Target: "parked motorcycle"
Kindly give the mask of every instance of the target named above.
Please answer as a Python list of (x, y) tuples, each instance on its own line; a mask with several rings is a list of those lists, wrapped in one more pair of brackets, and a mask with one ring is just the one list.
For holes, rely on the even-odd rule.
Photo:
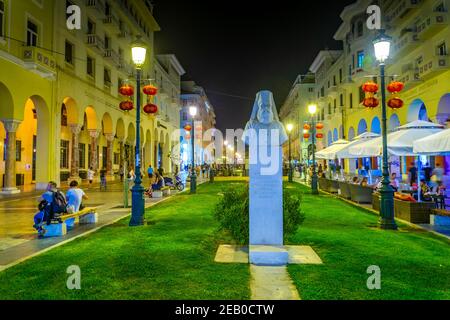
[(179, 175), (176, 175), (175, 178), (175, 182), (173, 178), (164, 177), (164, 179), (165, 185), (171, 188), (172, 189), (180, 191), (180, 192), (184, 190), (185, 189), (185, 185)]

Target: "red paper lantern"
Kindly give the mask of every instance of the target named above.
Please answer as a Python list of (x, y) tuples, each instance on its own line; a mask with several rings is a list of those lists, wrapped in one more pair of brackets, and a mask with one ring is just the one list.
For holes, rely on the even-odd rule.
[(131, 101), (124, 101), (120, 103), (120, 109), (123, 111), (129, 111), (133, 110), (134, 106), (133, 107), (133, 102)]
[(154, 104), (148, 103), (150, 104), (148, 104), (144, 106), (143, 111), (147, 114), (154, 114), (158, 112), (158, 107)]
[(404, 105), (404, 104), (403, 100), (397, 97), (393, 97), (395, 98), (391, 98), (388, 102), (388, 106), (393, 109), (399, 109), (403, 107)]
[(312, 127), (308, 124), (305, 124), (303, 128), (305, 129), (303, 130), (310, 130), (311, 128)]
[(192, 130), (192, 126), (191, 125), (187, 125), (183, 128), (187, 131), (190, 132)]
[(308, 133), (306, 133), (303, 135), (304, 139), (309, 139), (311, 135)]
[(119, 89), (120, 94), (121, 94), (125, 96), (133, 96), (134, 94), (134, 90), (133, 86), (132, 86), (128, 84), (123, 84)]
[(362, 90), (367, 93), (374, 93), (378, 92), (379, 88), (378, 84), (372, 81), (369, 81), (362, 85)]
[(366, 107), (371, 109), (375, 108), (379, 106), (379, 100), (375, 98), (371, 97), (373, 98), (368, 98), (364, 99), (363, 104)]
[(321, 133), (317, 133), (316, 136), (317, 139), (323, 139), (324, 137), (325, 136)]
[(397, 81), (393, 81), (387, 86), (387, 90), (391, 93), (397, 93), (401, 92), (404, 88), (404, 83)]
[(144, 94), (151, 96), (155, 96), (157, 94), (158, 90), (155, 86), (151, 85), (147, 85), (143, 87), (143, 90)]
[(316, 129), (318, 130), (322, 130), (324, 127), (325, 126), (321, 123), (319, 123), (316, 125)]

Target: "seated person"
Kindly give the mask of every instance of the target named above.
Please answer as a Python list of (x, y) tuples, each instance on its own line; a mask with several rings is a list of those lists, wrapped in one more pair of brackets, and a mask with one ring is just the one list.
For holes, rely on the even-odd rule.
[(446, 189), (443, 183), (440, 181), (439, 183), (438, 181), (437, 194), (441, 196), (445, 196), (446, 190)]
[(391, 176), (391, 182), (390, 184), (391, 186), (394, 190), (396, 193), (399, 189), (400, 185), (397, 179), (397, 175), (396, 173), (392, 173)]
[(368, 179), (365, 177), (361, 180), (360, 185), (360, 186), (365, 187), (369, 186), (368, 185)]
[(161, 175), (157, 172), (156, 174), (155, 172), (155, 180), (153, 182), (151, 187), (153, 191), (157, 190), (161, 190), (164, 186), (164, 180)]
[(49, 225), (53, 219), (67, 212), (67, 204), (66, 199), (63, 193), (57, 189), (57, 184), (52, 181), (48, 183), (46, 191), (42, 196), (41, 200), (38, 207), (39, 211), (34, 217), (34, 228), (39, 232), (39, 236), (44, 236), (45, 230), (41, 227), (45, 224)]
[[(421, 199), (424, 201), (432, 201), (431, 195), (431, 191), (427, 184), (425, 180), (421, 180), (420, 185), (420, 189)], [(416, 200), (418, 200), (417, 196), (415, 196)]]

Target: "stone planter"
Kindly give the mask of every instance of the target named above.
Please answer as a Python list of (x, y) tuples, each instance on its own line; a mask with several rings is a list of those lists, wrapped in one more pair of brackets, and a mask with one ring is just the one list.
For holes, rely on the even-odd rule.
[[(412, 223), (419, 224), (430, 224), (430, 216), (435, 206), (434, 202), (426, 202), (416, 203), (394, 199), (394, 213), (395, 217)], [(380, 209), (380, 194), (374, 193), (372, 197), (372, 205), (374, 210), (379, 211)]]

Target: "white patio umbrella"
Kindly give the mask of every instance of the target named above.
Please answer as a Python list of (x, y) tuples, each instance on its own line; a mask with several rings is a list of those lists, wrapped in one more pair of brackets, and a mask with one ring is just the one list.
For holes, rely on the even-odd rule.
[(337, 158), (335, 156), (336, 152), (337, 152), (345, 147), (349, 144), (349, 141), (340, 139), (336, 141), (328, 147), (316, 153), (316, 155), (315, 155), (317, 159), (326, 160), (333, 160)]
[[(444, 127), (438, 124), (419, 120), (400, 127), (394, 132), (388, 134), (388, 153), (392, 156), (417, 156), (413, 149), (413, 145), (415, 141), (442, 131)], [(382, 137), (381, 137), (349, 147), (349, 153), (354, 156), (360, 158), (378, 157), (382, 155)]]
[[(413, 148), (414, 142), (423, 138), (431, 136), (442, 131), (444, 127), (438, 124), (418, 120), (400, 127), (394, 132), (388, 134), (388, 154), (391, 156), (418, 156), (419, 154), (415, 153)], [(363, 157), (377, 157), (382, 155), (382, 137), (380, 137), (350, 148), (349, 153)], [(418, 186), (420, 186), (420, 176), (421, 166), (420, 161), (418, 161)], [(420, 202), (420, 192), (418, 192), (418, 199)]]
[(450, 129), (447, 129), (435, 134), (421, 139), (414, 142), (413, 147), (414, 153), (422, 155), (434, 156), (445, 155), (450, 155)]
[(373, 139), (380, 137), (380, 135), (378, 134), (373, 133), (369, 132), (366, 132), (354, 138), (351, 142), (346, 145), (341, 149), (336, 152), (335, 151), (334, 157), (338, 159), (354, 159), (359, 157), (354, 155), (349, 152), (350, 148), (366, 142)]

